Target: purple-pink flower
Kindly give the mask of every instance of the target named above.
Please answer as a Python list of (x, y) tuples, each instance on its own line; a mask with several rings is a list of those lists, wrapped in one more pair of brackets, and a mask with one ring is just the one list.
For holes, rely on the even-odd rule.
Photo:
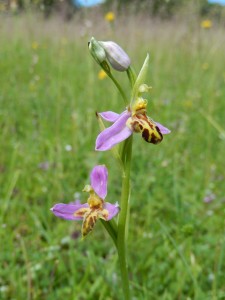
[(78, 203), (72, 204), (67, 204), (61, 203), (54, 205), (51, 211), (58, 217), (68, 220), (83, 220), (82, 231), (82, 236), (84, 237), (91, 232), (99, 218), (108, 221), (114, 217), (119, 213), (119, 208), (118, 204), (112, 204), (104, 201), (107, 195), (107, 191), (108, 173), (107, 168), (103, 165), (98, 165), (93, 168), (90, 177), (91, 185), (86, 185), (83, 190), (84, 191), (89, 193), (90, 195), (87, 201), (87, 203), (83, 204)]
[(137, 108), (133, 112), (127, 109), (120, 114), (110, 111), (99, 113), (100, 116), (105, 120), (113, 123), (113, 125), (107, 128), (101, 132), (98, 136), (96, 140), (96, 145), (95, 149), (98, 151), (105, 151), (110, 149), (117, 144), (128, 138), (133, 132), (137, 132), (141, 133), (143, 138), (150, 143), (156, 144), (162, 141), (164, 134), (170, 133), (170, 130), (159, 123), (155, 122), (146, 115), (146, 103), (140, 99), (140, 103), (137, 104)]

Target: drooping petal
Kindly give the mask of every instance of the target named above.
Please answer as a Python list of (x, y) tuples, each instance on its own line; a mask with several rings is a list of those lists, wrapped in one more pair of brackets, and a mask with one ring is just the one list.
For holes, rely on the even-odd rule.
[(126, 139), (131, 135), (133, 131), (125, 125), (128, 119), (131, 115), (131, 113), (127, 111), (123, 112), (113, 125), (107, 128), (101, 132), (98, 136), (96, 140), (96, 145), (95, 150), (100, 151), (105, 151), (110, 149), (115, 145)]
[[(86, 213), (86, 209), (89, 209), (89, 207), (87, 203), (83, 204), (68, 204), (60, 203), (55, 205), (51, 208), (51, 210), (55, 216), (68, 220), (81, 220), (83, 219), (83, 215)], [(83, 211), (83, 214), (78, 215), (80, 216), (75, 216), (76, 212), (80, 210), (81, 211)]]
[(107, 187), (108, 173), (107, 169), (105, 165), (99, 165), (94, 167), (90, 175), (91, 186), (95, 192), (101, 199), (105, 199), (105, 198), (107, 194)]
[(169, 134), (171, 131), (170, 130), (159, 123), (154, 121), (154, 122), (158, 127), (161, 133), (164, 134)]
[(105, 201), (104, 208), (104, 209), (108, 211), (108, 216), (107, 221), (110, 220), (118, 214), (120, 210), (120, 208), (118, 204), (119, 203), (113, 204), (106, 202)]
[(82, 236), (84, 237), (92, 231), (99, 217), (98, 215), (98, 211), (96, 210), (89, 210), (91, 211), (87, 213), (84, 217), (82, 227)]
[(102, 112), (98, 114), (106, 121), (111, 122), (115, 122), (120, 116), (120, 115), (114, 112), (110, 111), (105, 111), (107, 112)]

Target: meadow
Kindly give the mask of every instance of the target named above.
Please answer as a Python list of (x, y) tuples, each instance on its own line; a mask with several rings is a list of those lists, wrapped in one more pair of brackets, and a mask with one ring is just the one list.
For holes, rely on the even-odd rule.
[[(118, 177), (118, 168), (109, 152), (94, 152), (94, 145), (99, 129), (94, 112), (110, 110), (119, 112), (123, 111), (123, 101), (108, 78), (98, 79), (99, 68), (89, 53), (87, 43), (92, 35), (99, 40), (112, 40), (121, 45), (130, 56), (135, 70), (139, 70), (148, 52), (150, 56), (150, 66), (146, 81), (153, 87), (148, 98), (148, 113), (154, 119), (172, 130), (159, 145), (147, 144), (137, 133), (134, 137), (134, 144), (131, 179), (132, 189), (128, 246), (132, 299), (142, 300), (212, 300), (225, 299), (225, 238), (224, 234), (225, 198), (225, 175), (224, 160), (225, 138), (225, 41), (224, 26), (215, 23), (208, 29), (201, 28), (199, 18), (188, 14), (185, 20), (159, 21), (140, 15), (118, 16), (113, 25), (106, 22), (103, 15), (86, 12), (78, 15), (68, 24), (57, 18), (45, 20), (40, 16), (2, 16), (0, 30), (1, 41), (0, 78), (0, 208), (0, 299), (5, 300), (41, 299), (45, 300), (68, 299), (86, 300), (90, 299), (123, 300), (116, 252), (113, 243), (99, 221), (91, 236), (82, 241), (80, 237), (81, 222), (71, 222), (56, 218), (49, 209), (58, 202), (69, 202), (78, 199), (86, 203), (86, 195), (81, 192), (85, 184), (89, 184), (89, 173), (94, 165), (105, 163), (109, 170), (109, 188), (107, 200), (116, 203), (120, 195), (121, 181)], [(125, 75), (114, 72), (124, 88), (129, 84)]]

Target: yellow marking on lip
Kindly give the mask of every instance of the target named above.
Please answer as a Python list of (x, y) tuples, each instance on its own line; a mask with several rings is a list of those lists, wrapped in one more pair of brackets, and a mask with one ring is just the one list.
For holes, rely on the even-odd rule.
[(136, 115), (128, 119), (127, 124), (125, 124), (135, 132), (137, 133), (141, 133), (143, 138), (146, 142), (156, 144), (160, 143), (163, 139), (163, 136), (158, 127), (150, 118), (148, 118), (146, 114), (136, 114)]

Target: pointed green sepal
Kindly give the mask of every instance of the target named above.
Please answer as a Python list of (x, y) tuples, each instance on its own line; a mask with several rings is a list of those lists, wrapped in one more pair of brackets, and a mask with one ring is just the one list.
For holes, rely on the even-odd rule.
[(147, 54), (146, 58), (140, 71), (138, 75), (133, 88), (132, 95), (131, 105), (133, 105), (137, 99), (140, 92), (140, 87), (143, 86), (146, 76), (149, 64), (149, 54)]
[(93, 36), (88, 44), (88, 47), (91, 54), (98, 64), (102, 64), (106, 59), (106, 54), (104, 49), (94, 37)]

